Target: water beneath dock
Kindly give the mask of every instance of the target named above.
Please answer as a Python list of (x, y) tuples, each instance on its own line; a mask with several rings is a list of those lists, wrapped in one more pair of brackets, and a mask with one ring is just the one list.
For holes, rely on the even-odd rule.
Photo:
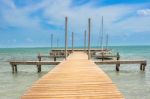
[[(39, 78), (45, 74), (55, 66), (43, 66), (42, 68), (42, 72), (37, 74), (35, 66), (20, 66), (17, 68), (20, 68), (18, 73), (16, 74), (12, 74), (11, 69), (11, 68), (8, 62), (4, 62), (12, 58), (14, 59), (18, 59), (22, 60), (29, 59), (35, 60), (37, 55), (37, 53), (41, 52), (46, 55), (50, 52), (48, 48), (34, 48), (30, 49), (0, 49), (0, 69), (1, 67), (0, 74), (0, 99), (19, 99), (19, 98), (32, 84), (34, 82), (39, 79)], [(119, 67), (121, 68), (119, 73), (115, 71), (114, 65), (110, 66), (111, 65), (105, 65), (99, 66), (110, 76), (114, 83), (116, 83), (121, 92), (123, 93), (126, 99), (149, 99), (150, 97), (150, 64), (150, 46), (140, 47), (136, 46), (138, 47), (113, 47), (114, 51), (119, 51), (122, 59), (144, 59), (148, 60), (148, 62), (145, 73), (139, 70), (139, 66), (135, 66), (129, 65)]]

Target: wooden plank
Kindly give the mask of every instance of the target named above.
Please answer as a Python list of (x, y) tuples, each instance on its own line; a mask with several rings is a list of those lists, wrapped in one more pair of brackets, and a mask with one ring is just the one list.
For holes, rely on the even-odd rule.
[(116, 86), (111, 80), (92, 60), (88, 60), (87, 54), (80, 52), (74, 52), (67, 57), (67, 58), (68, 59), (63, 61), (59, 64), (52, 70), (37, 81), (33, 84), (29, 90), (25, 92), (25, 94), (20, 98), (23, 99), (124, 99), (123, 95), (120, 92), (117, 88)]
[(62, 55), (57, 55), (53, 56), (55, 55), (50, 56), (46, 55), (40, 55), (41, 58), (55, 58), (53, 57), (60, 58), (64, 58), (66, 56)]
[(104, 61), (95, 61), (96, 64), (146, 64), (147, 63), (146, 60), (108, 60)]
[(10, 64), (13, 65), (56, 65), (62, 62), (60, 61), (10, 61)]

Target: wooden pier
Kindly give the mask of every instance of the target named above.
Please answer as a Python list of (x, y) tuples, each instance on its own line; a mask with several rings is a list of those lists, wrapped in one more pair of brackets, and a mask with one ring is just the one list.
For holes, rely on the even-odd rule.
[(111, 80), (92, 60), (88, 60), (88, 55), (82, 52), (74, 52), (67, 57), (67, 59), (63, 61), (55, 67), (55, 68), (45, 75), (40, 79), (33, 84), (30, 88), (21, 98), (22, 99), (124, 99), (123, 95), (120, 92), (117, 88), (116, 86)]

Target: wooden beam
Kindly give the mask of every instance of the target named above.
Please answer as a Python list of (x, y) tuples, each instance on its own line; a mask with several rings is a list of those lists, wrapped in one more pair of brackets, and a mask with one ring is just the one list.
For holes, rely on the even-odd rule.
[(68, 53), (67, 54), (68, 41), (68, 19), (69, 18), (65, 17), (65, 59), (67, 59)]
[(88, 22), (88, 59), (90, 59), (91, 58), (90, 53), (90, 38), (91, 26), (91, 19), (89, 17)]
[(72, 53), (74, 50), (74, 33), (72, 31)]
[(85, 29), (84, 36), (84, 50), (86, 53), (86, 31)]

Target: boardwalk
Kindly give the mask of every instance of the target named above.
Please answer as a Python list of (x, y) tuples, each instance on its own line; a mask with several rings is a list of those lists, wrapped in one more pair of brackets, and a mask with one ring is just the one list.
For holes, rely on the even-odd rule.
[(124, 99), (124, 98), (120, 92), (118, 90), (115, 84), (113, 84), (110, 78), (91, 60), (88, 60), (88, 58), (86, 54), (82, 52), (74, 52), (73, 54), (69, 55), (69, 56), (65, 62), (65, 60), (55, 67), (55, 68), (45, 75), (35, 83), (31, 86), (31, 88), (20, 98), (23, 99)]

